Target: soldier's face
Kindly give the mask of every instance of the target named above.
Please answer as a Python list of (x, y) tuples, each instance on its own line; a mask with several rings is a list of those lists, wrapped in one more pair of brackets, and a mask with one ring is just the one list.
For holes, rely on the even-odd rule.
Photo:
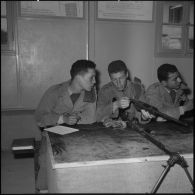
[(166, 87), (170, 89), (178, 89), (180, 86), (182, 81), (178, 72), (173, 72), (175, 73), (169, 73), (168, 78), (168, 80), (166, 82)]
[(110, 78), (115, 87), (120, 91), (121, 91), (125, 88), (127, 83), (128, 73), (125, 73), (125, 71), (123, 71), (119, 72), (110, 74)]
[(96, 78), (95, 80), (96, 73), (95, 69), (88, 69), (88, 72), (84, 73), (83, 75), (79, 75), (79, 83), (82, 89), (87, 90), (85, 91), (90, 91), (95, 84), (96, 82)]

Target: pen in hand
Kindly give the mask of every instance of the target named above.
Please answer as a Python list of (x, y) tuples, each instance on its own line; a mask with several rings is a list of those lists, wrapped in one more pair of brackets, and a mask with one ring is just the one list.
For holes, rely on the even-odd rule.
[(78, 122), (81, 118), (78, 113), (79, 112), (74, 112), (70, 114), (69, 113), (68, 120), (68, 124), (70, 125), (74, 125), (78, 123)]
[(78, 112), (73, 112), (73, 114), (76, 118), (78, 123), (79, 120), (81, 120), (81, 116), (79, 116)]

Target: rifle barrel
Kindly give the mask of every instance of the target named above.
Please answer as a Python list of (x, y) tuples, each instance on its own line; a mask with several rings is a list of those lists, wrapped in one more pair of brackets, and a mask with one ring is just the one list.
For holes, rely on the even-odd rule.
[(160, 149), (164, 151), (166, 154), (171, 155), (172, 153), (172, 152), (168, 150), (165, 146), (166, 145), (164, 145), (160, 142), (153, 138), (150, 134), (146, 132), (144, 127), (140, 126), (138, 122), (135, 120), (129, 123), (131, 127), (137, 131), (145, 137), (154, 144)]
[(130, 98), (130, 102), (131, 101), (141, 109), (143, 109), (147, 111), (151, 114), (156, 115), (154, 116), (159, 116), (165, 119), (170, 121), (174, 121), (174, 122), (187, 127), (189, 126), (188, 123), (181, 121), (178, 120), (159, 111), (158, 110), (157, 108), (146, 103)]

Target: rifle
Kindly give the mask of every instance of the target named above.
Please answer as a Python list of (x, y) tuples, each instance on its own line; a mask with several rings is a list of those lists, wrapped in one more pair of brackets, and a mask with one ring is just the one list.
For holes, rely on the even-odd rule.
[(155, 107), (141, 101), (130, 98), (130, 101), (134, 104), (136, 108), (140, 110), (141, 109), (148, 111), (149, 113), (155, 116), (159, 116), (169, 121), (172, 121), (176, 123), (184, 126), (187, 127), (190, 125), (186, 122), (181, 121), (167, 115), (161, 112)]

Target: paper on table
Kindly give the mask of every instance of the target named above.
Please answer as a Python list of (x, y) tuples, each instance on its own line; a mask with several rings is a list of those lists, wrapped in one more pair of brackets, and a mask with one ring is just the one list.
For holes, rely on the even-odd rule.
[(64, 126), (57, 125), (57, 126), (52, 127), (44, 129), (46, 131), (47, 131), (63, 135), (78, 131), (80, 130), (77, 129)]

